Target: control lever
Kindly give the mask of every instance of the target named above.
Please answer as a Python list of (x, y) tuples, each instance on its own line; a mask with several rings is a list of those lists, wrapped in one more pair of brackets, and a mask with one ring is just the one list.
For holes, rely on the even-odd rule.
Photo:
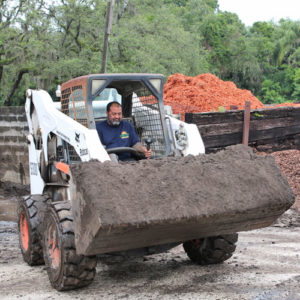
[(144, 140), (146, 144), (146, 147), (148, 151), (150, 150), (150, 146), (153, 142), (154, 141), (150, 138), (148, 138)]

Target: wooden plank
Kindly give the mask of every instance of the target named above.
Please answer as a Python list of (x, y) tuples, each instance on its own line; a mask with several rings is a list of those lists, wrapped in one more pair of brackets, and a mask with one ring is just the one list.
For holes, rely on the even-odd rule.
[(242, 132), (237, 132), (239, 133), (226, 134), (222, 135), (208, 136), (202, 136), (204, 144), (206, 149), (208, 148), (225, 147), (230, 145), (241, 144), (242, 142)]
[(249, 137), (250, 121), (250, 117), (251, 103), (250, 101), (246, 101), (245, 104), (244, 118), (243, 127), (243, 137), (242, 144), (247, 145), (248, 145)]
[(200, 113), (194, 114), (190, 113), (185, 115), (185, 121), (188, 123), (192, 123), (198, 125), (217, 124), (222, 123), (226, 121), (227, 123), (238, 122), (242, 122), (243, 120), (243, 111), (231, 111), (233, 112), (228, 112), (220, 113), (222, 112), (208, 113)]
[(291, 117), (280, 118), (272, 119), (252, 120), (251, 123), (250, 129), (255, 130), (260, 130), (273, 129), (282, 127), (286, 127), (298, 125), (300, 122), (300, 117), (299, 115), (299, 119)]
[[(290, 144), (294, 147), (300, 144), (299, 138), (300, 130), (300, 108), (290, 107), (281, 107), (283, 108), (271, 109), (262, 109), (250, 111), (250, 120), (249, 143), (253, 145), (256, 144), (270, 144), (270, 146), (277, 144), (279, 140), (285, 141), (286, 145)], [(244, 111), (228, 111), (224, 113), (215, 112), (209, 113), (187, 114), (188, 117), (186, 121), (194, 123), (198, 126), (199, 131), (201, 134), (207, 151), (209, 152), (209, 149), (216, 149), (228, 146), (242, 143), (243, 125), (243, 115)]]
[(271, 109), (255, 110), (251, 112), (251, 117), (254, 119), (268, 118), (269, 119), (280, 118), (291, 117), (295, 118), (299, 118), (300, 114), (300, 108), (298, 107), (283, 107), (281, 108)]
[[(297, 126), (300, 122), (300, 117), (299, 119), (291, 118), (280, 118), (278, 119), (269, 119), (255, 120), (251, 120), (250, 127), (250, 131), (256, 131), (263, 130), (280, 128), (285, 127)], [(229, 123), (210, 124), (198, 126), (199, 131), (203, 136), (208, 135), (220, 135), (234, 133), (242, 132), (243, 128), (243, 121), (239, 122)]]
[(249, 140), (250, 142), (267, 139), (272, 139), (282, 137), (299, 134), (300, 132), (300, 122), (298, 125), (292, 126), (282, 127), (273, 129), (269, 129), (256, 131), (251, 131), (250, 129), (250, 136)]
[(202, 126), (198, 126), (199, 132), (200, 132), (202, 136), (210, 136), (217, 135), (217, 136), (226, 134), (237, 133), (241, 133), (243, 128), (243, 123), (241, 122), (237, 123), (233, 123), (219, 124), (206, 125)]
[[(214, 124), (225, 123), (223, 122), (229, 123), (243, 121), (243, 111), (229, 111), (221, 113), (222, 112), (198, 113), (188, 113), (184, 116), (187, 123), (193, 123), (199, 126), (200, 125)], [(300, 119), (300, 108), (290, 107), (284, 107), (284, 108), (256, 110), (251, 111), (250, 120), (274, 119), (292, 117), (290, 118)]]
[[(256, 131), (250, 130), (249, 137), (249, 143), (251, 143), (266, 140), (271, 140), (288, 137), (294, 135), (300, 134), (300, 123), (299, 125), (286, 127)], [(206, 148), (217, 147), (224, 147), (228, 146), (242, 143), (242, 131), (237, 132), (232, 132), (227, 134), (213, 135), (202, 135), (203, 142)], [(201, 129), (200, 132), (201, 134)]]

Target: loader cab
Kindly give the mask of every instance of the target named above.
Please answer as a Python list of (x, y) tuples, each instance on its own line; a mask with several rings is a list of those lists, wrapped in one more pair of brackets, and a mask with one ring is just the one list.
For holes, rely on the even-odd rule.
[(87, 127), (92, 129), (96, 128), (96, 124), (106, 119), (106, 107), (109, 102), (116, 101), (120, 103), (122, 108), (123, 119), (132, 123), (142, 143), (147, 139), (151, 138), (153, 142), (151, 146), (153, 157), (158, 157), (170, 155), (171, 151), (171, 147), (165, 122), (164, 108), (163, 103), (163, 92), (164, 76), (160, 74), (94, 74), (73, 79), (62, 85), (61, 106), (63, 112)]

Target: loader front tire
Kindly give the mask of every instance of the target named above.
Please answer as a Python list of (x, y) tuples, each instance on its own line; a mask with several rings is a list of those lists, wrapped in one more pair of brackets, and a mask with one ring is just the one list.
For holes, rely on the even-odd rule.
[(66, 201), (67, 202), (55, 202), (50, 206), (45, 218), (44, 227), (44, 237), (43, 241), (44, 257), (50, 282), (53, 287), (59, 291), (75, 289), (89, 285), (93, 280), (96, 272), (97, 256), (89, 256), (77, 255), (75, 246), (73, 226), (73, 218), (70, 203)]
[(43, 252), (40, 235), (38, 229), (39, 229), (39, 225), (42, 221), (38, 212), (38, 208), (40, 204), (31, 196), (23, 199), (19, 202), (18, 209), (18, 219), (19, 241), (21, 251), (24, 261), (28, 263), (31, 266), (36, 265), (40, 265), (44, 263)]
[(238, 235), (236, 232), (235, 234), (223, 235), (192, 240), (184, 243), (183, 244), (184, 249), (190, 259), (194, 262), (201, 265), (217, 264), (225, 261), (230, 258), (233, 254), (236, 248), (236, 243), (238, 239)]

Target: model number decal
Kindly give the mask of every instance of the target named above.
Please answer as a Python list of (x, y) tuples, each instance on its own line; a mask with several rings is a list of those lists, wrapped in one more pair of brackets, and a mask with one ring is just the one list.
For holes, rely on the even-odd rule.
[(36, 163), (30, 163), (30, 174), (33, 175), (37, 176), (38, 174), (38, 164)]
[(83, 156), (88, 154), (88, 149), (80, 149), (80, 156)]

